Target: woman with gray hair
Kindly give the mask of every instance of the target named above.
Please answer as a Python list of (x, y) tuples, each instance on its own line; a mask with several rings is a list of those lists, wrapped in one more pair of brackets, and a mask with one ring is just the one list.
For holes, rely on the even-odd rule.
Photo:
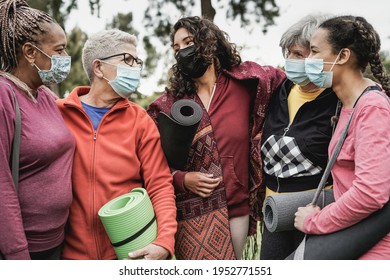
[[(305, 59), (310, 53), (310, 38), (319, 25), (329, 17), (325, 15), (314, 16), (310, 15), (303, 18), (288, 29), (281, 37), (280, 44), (283, 54), (286, 58), (285, 65), (286, 79), (276, 94), (271, 99), (265, 123), (261, 149), (263, 163), (264, 179), (263, 183), (266, 187), (266, 196), (282, 193), (303, 191), (316, 189), (324, 171), (328, 159), (327, 150), (332, 134), (332, 127), (331, 118), (335, 115), (338, 101), (337, 97), (331, 89), (321, 88), (310, 82), (305, 72)], [(260, 259), (284, 259), (294, 251), (304, 237), (303, 233), (297, 230), (276, 232), (271, 232), (265, 227), (263, 232)], [(332, 185), (331, 177), (326, 186)]]
[(65, 121), (76, 139), (76, 150), (74, 160), (72, 177), (74, 198), (70, 209), (69, 224), (65, 239), (63, 258), (68, 259), (116, 259), (113, 247), (98, 216), (99, 209), (109, 201), (136, 188), (143, 187), (148, 191), (155, 212), (158, 228), (157, 237), (153, 243), (135, 252), (129, 252), (129, 258), (164, 259), (174, 256), (174, 237), (177, 225), (175, 200), (170, 171), (161, 148), (159, 133), (155, 124), (143, 108), (129, 101), (128, 97), (135, 91), (139, 83), (143, 62), (137, 55), (136, 46), (137, 42), (136, 37), (125, 32), (116, 29), (102, 31), (90, 37), (83, 48), (82, 63), (92, 85), (76, 87), (66, 99), (58, 101), (58, 105)]

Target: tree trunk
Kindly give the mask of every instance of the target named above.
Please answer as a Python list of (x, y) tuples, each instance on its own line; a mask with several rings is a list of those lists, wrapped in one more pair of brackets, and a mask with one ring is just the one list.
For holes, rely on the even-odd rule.
[(201, 13), (203, 17), (208, 19), (212, 21), (213, 21), (215, 16), (216, 12), (213, 6), (212, 5), (211, 0), (201, 0)]

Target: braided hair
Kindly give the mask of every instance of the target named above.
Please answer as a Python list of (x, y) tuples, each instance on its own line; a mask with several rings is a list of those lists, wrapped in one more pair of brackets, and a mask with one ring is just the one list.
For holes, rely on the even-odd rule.
[[(209, 20), (195, 16), (193, 17), (186, 17), (182, 18), (174, 25), (170, 35), (172, 46), (174, 42), (174, 37), (176, 33), (180, 28), (184, 28), (193, 35), (193, 40), (196, 47), (197, 56), (201, 56), (208, 62), (214, 61), (216, 64), (216, 70), (218, 73), (223, 69), (231, 70), (232, 66), (241, 64), (241, 58), (235, 44), (229, 42), (229, 37), (227, 33), (219, 29), (214, 23)], [(193, 80), (186, 77), (180, 72), (176, 63), (172, 68), (173, 74), (170, 79), (170, 88), (166, 90), (177, 97), (182, 97), (184, 94), (195, 95), (197, 89)]]
[(381, 44), (379, 35), (374, 29), (372, 25), (366, 21), (366, 19), (362, 17), (346, 16), (338, 16), (325, 21), (319, 27), (328, 30), (328, 40), (332, 47), (334, 54), (338, 53), (343, 48), (348, 48), (356, 54), (357, 61), (357, 65), (363, 73), (369, 63), (370, 65), (371, 71), (376, 79), (378, 80), (386, 94), (390, 96), (390, 87), (389, 76), (384, 68), (383, 63), (381, 62), (379, 53)]
[(36, 36), (47, 32), (43, 27), (43, 23), (49, 23), (56, 22), (48, 14), (42, 11), (29, 7), (25, 0), (0, 0), (0, 39), (1, 43), (0, 54), (0, 70), (11, 73), (18, 65), (17, 59), (22, 45), (27, 42), (36, 42)]

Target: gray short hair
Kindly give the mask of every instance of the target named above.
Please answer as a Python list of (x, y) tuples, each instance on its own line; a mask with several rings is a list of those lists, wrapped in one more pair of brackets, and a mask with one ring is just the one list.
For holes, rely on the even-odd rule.
[(137, 47), (137, 38), (133, 35), (117, 29), (112, 29), (110, 30), (104, 30), (94, 34), (89, 37), (85, 44), (83, 48), (82, 55), (82, 60), (83, 68), (91, 82), (93, 78), (92, 64), (94, 60), (112, 55), (117, 52), (119, 47), (125, 44), (131, 44)]
[(318, 28), (322, 22), (334, 16), (328, 14), (319, 14), (315, 15), (308, 15), (304, 17), (300, 20), (294, 24), (284, 32), (281, 38), (279, 45), (282, 49), (283, 56), (286, 56), (289, 48), (297, 44), (305, 47), (310, 48), (310, 39), (313, 34)]

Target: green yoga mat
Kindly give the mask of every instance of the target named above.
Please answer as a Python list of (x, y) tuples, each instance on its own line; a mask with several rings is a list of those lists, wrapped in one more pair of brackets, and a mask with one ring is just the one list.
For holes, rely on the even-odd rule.
[(120, 196), (110, 201), (100, 208), (98, 214), (103, 224), (113, 246), (117, 256), (120, 260), (128, 257), (128, 253), (144, 247), (151, 243), (156, 239), (157, 233), (157, 224), (153, 207), (149, 197), (145, 189), (141, 188), (135, 188), (129, 193)]

